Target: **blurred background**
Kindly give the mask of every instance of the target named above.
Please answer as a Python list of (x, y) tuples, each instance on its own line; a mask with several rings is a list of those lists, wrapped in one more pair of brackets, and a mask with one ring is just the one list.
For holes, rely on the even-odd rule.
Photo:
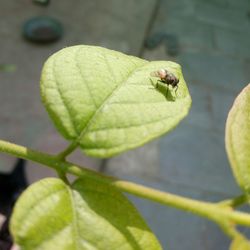
[[(39, 86), (40, 73), (44, 62), (51, 54), (64, 47), (79, 44), (99, 45), (150, 60), (170, 60), (181, 64), (184, 76), (192, 96), (193, 103), (189, 116), (171, 133), (142, 147), (108, 160), (95, 159), (84, 156), (79, 152), (75, 152), (69, 159), (85, 166), (132, 181), (185, 196), (208, 201), (217, 201), (241, 194), (232, 175), (225, 151), (224, 142), (224, 130), (227, 114), (236, 96), (250, 80), (250, 0), (125, 0), (71, 0), (50, 1), (42, 0), (9, 0), (0, 2), (0, 138), (19, 144), (50, 153), (58, 153), (69, 144), (58, 135), (40, 101)], [(229, 245), (229, 240), (216, 225), (204, 219), (147, 201), (129, 196), (146, 220), (160, 241), (164, 249), (177, 250), (227, 250)], [(27, 162), (26, 170), (27, 180), (31, 183), (47, 176), (54, 176), (53, 172), (48, 169), (40, 167), (33, 163)], [(0, 154), (0, 176), (8, 177), (15, 167), (16, 159)], [(8, 191), (8, 183), (0, 190), (0, 195)]]

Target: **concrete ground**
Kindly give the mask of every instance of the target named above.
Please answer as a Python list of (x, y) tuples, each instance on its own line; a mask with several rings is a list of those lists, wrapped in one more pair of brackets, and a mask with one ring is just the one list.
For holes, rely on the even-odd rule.
[[(128, 152), (104, 162), (83, 156), (78, 152), (72, 156), (72, 160), (119, 177), (185, 196), (210, 201), (216, 201), (237, 195), (240, 191), (233, 178), (225, 151), (224, 142), (224, 130), (227, 114), (237, 94), (250, 80), (250, 2), (246, 0), (235, 1), (231, 0), (163, 0), (158, 2), (154, 0), (118, 0), (52, 1), (48, 7), (41, 7), (29, 1), (17, 1), (11, 0), (0, 3), (0, 32), (1, 64), (15, 64), (16, 72), (0, 72), (1, 83), (0, 88), (0, 138), (55, 154), (68, 144), (59, 137), (50, 122), (40, 102), (38, 83), (43, 62), (49, 55), (63, 47), (78, 44), (91, 44), (103, 46), (152, 60), (172, 60), (180, 63), (193, 100), (192, 108), (188, 117), (171, 133), (138, 149)], [(147, 201), (130, 196), (160, 240), (164, 249), (177, 250), (228, 250), (229, 240), (216, 225), (201, 218)], [(64, 37), (59, 42), (49, 45), (40, 46), (29, 43), (21, 37), (22, 23), (29, 18), (38, 15), (48, 15), (59, 19), (65, 28)], [(30, 182), (54, 174), (34, 164), (29, 163), (28, 174)], [(0, 156), (0, 169), (7, 172), (13, 164), (13, 158)], [(144, 40), (150, 42), (162, 34), (168, 37), (158, 46), (144, 46)]]

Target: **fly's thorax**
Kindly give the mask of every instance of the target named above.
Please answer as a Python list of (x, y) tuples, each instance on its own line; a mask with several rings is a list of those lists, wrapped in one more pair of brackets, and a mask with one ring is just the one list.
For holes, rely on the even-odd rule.
[(169, 72), (165, 69), (160, 69), (159, 71), (158, 69), (158, 74), (161, 79), (165, 79), (167, 77), (168, 73)]

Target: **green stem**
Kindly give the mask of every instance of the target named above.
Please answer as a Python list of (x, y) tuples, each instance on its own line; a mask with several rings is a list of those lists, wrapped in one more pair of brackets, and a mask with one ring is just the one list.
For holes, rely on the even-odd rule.
[(78, 145), (75, 141), (73, 142), (63, 151), (57, 155), (58, 159), (64, 160), (65, 158), (77, 148)]
[(194, 214), (207, 218), (216, 222), (220, 224), (226, 221), (230, 221), (237, 224), (248, 226), (250, 226), (250, 215), (246, 213), (234, 211), (227, 208), (221, 207), (216, 204), (196, 200), (175, 195), (157, 190), (133, 183), (125, 181), (120, 181), (118, 180), (113, 183), (113, 185), (122, 191), (124, 191), (140, 197), (148, 199), (159, 203), (177, 208), (181, 210), (188, 211)]
[(234, 239), (243, 235), (237, 230), (235, 225), (232, 223), (228, 221), (223, 221), (225, 222), (220, 223), (220, 226), (222, 230), (223, 230), (226, 235), (227, 235), (232, 239)]
[(226, 221), (246, 226), (250, 226), (250, 215), (246, 213), (234, 211), (216, 204), (195, 200), (164, 192), (133, 183), (121, 180), (101, 174), (89, 169), (81, 167), (67, 161), (58, 159), (58, 156), (55, 156), (43, 153), (21, 146), (0, 140), (0, 151), (21, 158), (43, 164), (56, 170), (59, 169), (65, 173), (69, 173), (79, 177), (93, 178), (98, 181), (105, 182), (123, 192), (125, 192), (163, 204), (196, 214), (216, 222), (221, 225)]
[(57, 169), (57, 173), (59, 178), (63, 180), (65, 183), (69, 185), (70, 184), (68, 180), (65, 172)]

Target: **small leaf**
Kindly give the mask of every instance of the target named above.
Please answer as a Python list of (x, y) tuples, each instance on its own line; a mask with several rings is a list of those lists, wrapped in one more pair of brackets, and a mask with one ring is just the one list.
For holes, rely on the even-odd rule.
[(64, 182), (59, 179), (51, 178), (46, 178), (32, 185), (22, 194), (15, 207), (11, 220), (11, 231), (17, 244), (24, 250), (97, 250), (154, 250), (158, 250), (162, 249), (157, 240), (145, 223), (135, 208), (123, 194), (110, 186), (98, 182), (78, 179), (71, 187), (67, 186)]
[(239, 236), (235, 238), (232, 243), (230, 247), (230, 250), (250, 250), (250, 243), (246, 238), (242, 236)]
[(250, 191), (250, 84), (243, 89), (236, 99), (230, 111), (227, 119), (226, 128), (226, 146), (227, 152), (233, 172), (241, 188), (245, 191), (249, 193)]
[[(86, 154), (97, 157), (108, 157), (139, 146), (173, 129), (188, 113), (191, 103), (191, 99), (179, 65), (175, 63), (166, 61), (159, 61), (151, 62), (100, 47), (79, 45), (63, 49), (50, 57), (45, 64), (42, 72), (41, 83), (41, 92), (42, 100), (50, 116), (59, 132), (67, 139), (78, 144)], [(176, 97), (174, 91), (169, 91), (166, 97), (167, 86), (162, 84), (157, 88), (156, 83), (159, 78), (151, 77), (151, 73), (164, 67), (180, 79)]]

